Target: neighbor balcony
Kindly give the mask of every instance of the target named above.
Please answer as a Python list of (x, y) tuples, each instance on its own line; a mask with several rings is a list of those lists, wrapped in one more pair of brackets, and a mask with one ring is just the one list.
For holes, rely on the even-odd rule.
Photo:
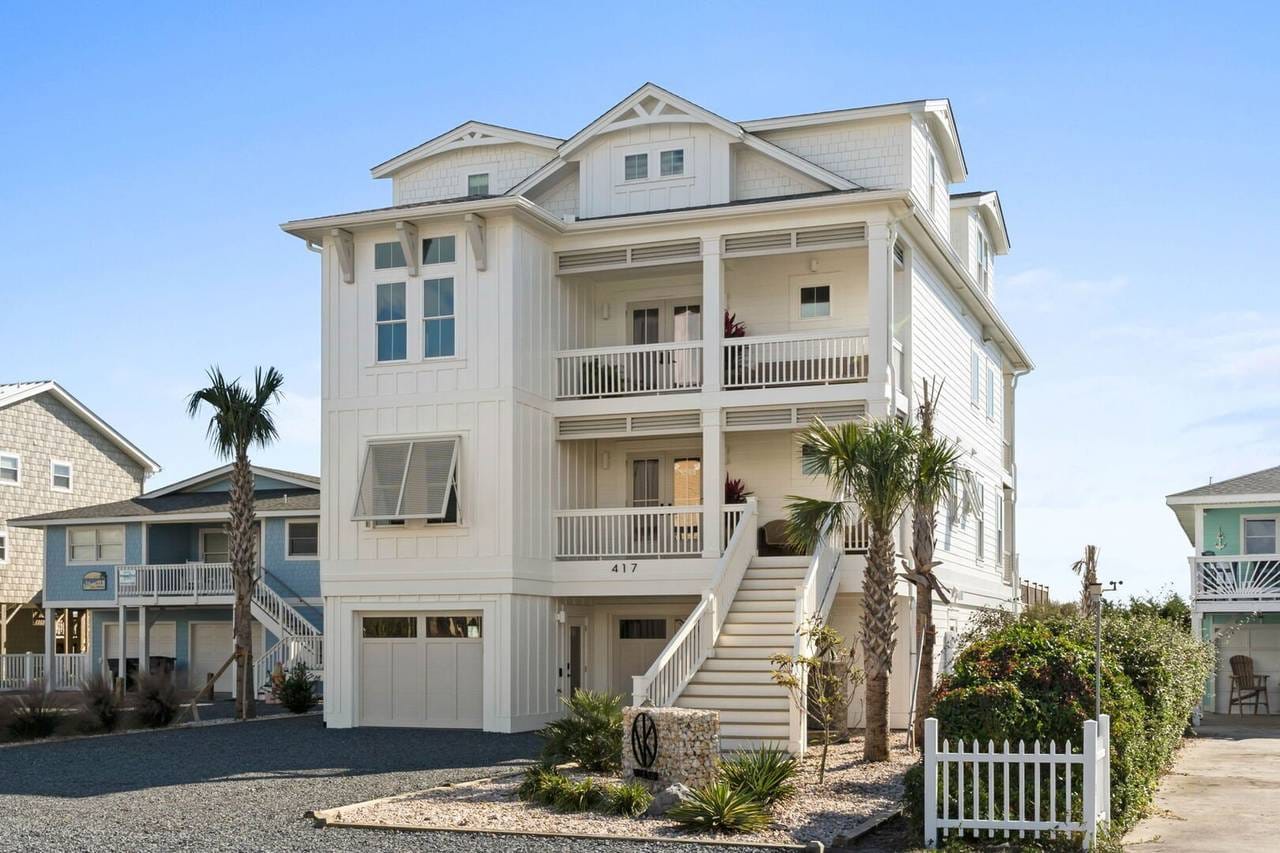
[(1263, 555), (1190, 557), (1192, 597), (1194, 601), (1257, 601), (1280, 602), (1280, 554)]

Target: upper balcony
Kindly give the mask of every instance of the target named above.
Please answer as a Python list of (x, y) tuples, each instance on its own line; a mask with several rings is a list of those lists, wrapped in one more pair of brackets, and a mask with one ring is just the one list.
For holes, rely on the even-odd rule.
[[(867, 248), (852, 246), (838, 249), (716, 259), (720, 270), (709, 279), (703, 263), (683, 262), (566, 274), (562, 268), (561, 348), (556, 357), (556, 396), (562, 400), (684, 394), (706, 390), (738, 390), (867, 382), (869, 371)], [(714, 355), (719, 375), (708, 375), (709, 362)]]
[(1192, 600), (1198, 602), (1251, 602), (1247, 607), (1270, 610), (1280, 609), (1280, 554), (1253, 554), (1240, 556), (1210, 555), (1190, 558)]

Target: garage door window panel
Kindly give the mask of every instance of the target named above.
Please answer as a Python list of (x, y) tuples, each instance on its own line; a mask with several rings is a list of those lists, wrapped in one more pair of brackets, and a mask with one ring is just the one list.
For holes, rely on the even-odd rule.
[(457, 492), (460, 439), (456, 437), (370, 444), (367, 449), (354, 520), (373, 521), (420, 519), (440, 523), (456, 523), (458, 519), (458, 499)]
[(417, 617), (362, 617), (362, 634), (364, 638), (391, 639), (410, 639), (418, 637), (417, 624)]
[(425, 636), (429, 638), (474, 639), (480, 639), (482, 635), (481, 618), (477, 616), (454, 616), (426, 616), (425, 621), (426, 631)]

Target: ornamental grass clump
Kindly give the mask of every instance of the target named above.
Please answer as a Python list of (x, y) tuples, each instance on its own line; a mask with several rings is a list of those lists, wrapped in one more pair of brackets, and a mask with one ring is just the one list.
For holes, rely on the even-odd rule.
[(641, 784), (636, 781), (631, 783), (612, 785), (605, 788), (605, 809), (608, 813), (630, 817), (638, 817), (646, 812), (652, 802), (653, 798), (649, 791)]
[(171, 724), (177, 716), (180, 706), (172, 676), (167, 673), (148, 673), (138, 678), (137, 696), (134, 714), (143, 725), (153, 728), (162, 728)]
[(667, 817), (689, 828), (705, 831), (732, 833), (750, 833), (765, 829), (770, 824), (770, 816), (765, 806), (745, 791), (737, 790), (724, 782), (716, 782), (692, 791), (688, 798), (675, 805), (665, 813)]
[(578, 690), (571, 697), (562, 700), (568, 711), (567, 715), (552, 722), (542, 730), (544, 763), (553, 764), (575, 762), (585, 770), (597, 772), (615, 770), (621, 766), (623, 730), (622, 715), (623, 700), (621, 696), (601, 692)]
[(46, 691), (44, 682), (35, 682), (24, 691), (8, 699), (0, 707), (0, 721), (11, 738), (21, 740), (44, 739), (56, 733), (66, 710), (62, 701), (55, 693)]
[(797, 791), (793, 780), (799, 770), (799, 764), (795, 756), (785, 750), (772, 747), (759, 747), (755, 749), (738, 751), (720, 764), (718, 772), (719, 779), (731, 788), (747, 795), (768, 808), (792, 799)]
[(104, 673), (99, 673), (83, 681), (80, 688), (80, 727), (89, 732), (109, 732), (115, 729), (122, 717), (122, 701), (115, 689), (112, 677)]
[(604, 805), (606, 800), (605, 791), (595, 780), (589, 778), (576, 781), (568, 781), (557, 786), (553, 804), (558, 810), (565, 812), (582, 812), (596, 809)]

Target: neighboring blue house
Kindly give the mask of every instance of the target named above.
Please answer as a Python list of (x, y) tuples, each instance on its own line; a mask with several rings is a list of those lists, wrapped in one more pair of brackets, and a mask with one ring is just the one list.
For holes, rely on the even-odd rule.
[[(53, 672), (56, 686), (71, 687), (89, 672), (106, 671), (118, 676), (123, 625), (125, 672), (137, 672), (139, 660), (147, 659), (151, 671), (173, 671), (179, 687), (197, 688), (222, 667), (232, 653), (232, 590), (228, 534), (230, 469), (227, 465), (132, 499), (15, 519), (10, 524), (45, 529), (44, 605), (47, 611), (86, 610), (90, 613), (89, 650), (84, 656), (46, 654), (45, 672)], [(275, 664), (301, 659), (320, 669), (323, 620), (318, 561), (320, 482), (317, 477), (255, 466), (255, 503), (259, 526), (261, 576), (253, 598), (255, 679), (261, 689)], [(230, 666), (216, 682), (216, 692), (231, 692), (235, 680)]]

